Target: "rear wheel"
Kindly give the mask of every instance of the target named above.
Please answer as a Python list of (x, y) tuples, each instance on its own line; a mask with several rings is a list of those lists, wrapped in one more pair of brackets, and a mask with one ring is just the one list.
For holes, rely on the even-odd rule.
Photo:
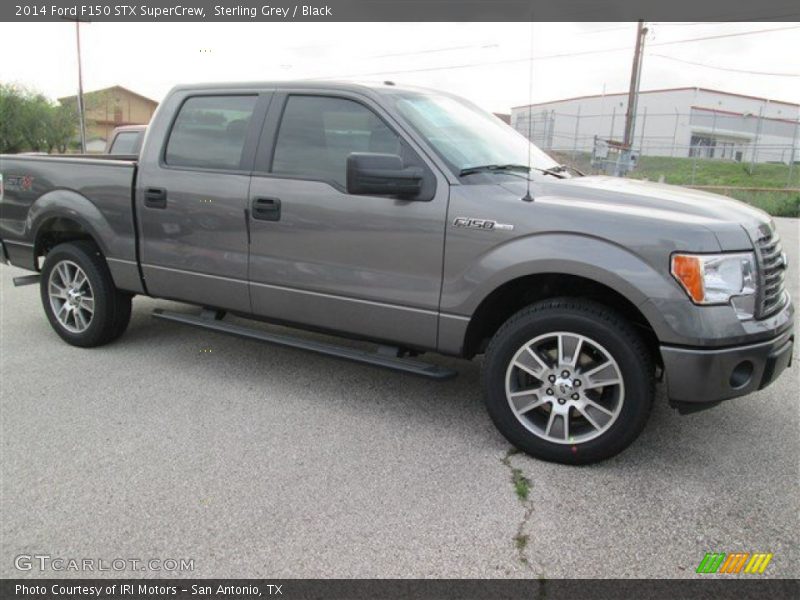
[(627, 447), (641, 432), (649, 415), (654, 393), (653, 363), (648, 349), (634, 328), (622, 317), (604, 306), (584, 300), (554, 299), (535, 304), (522, 310), (508, 320), (494, 336), (485, 355), (483, 378), (488, 410), (498, 428), (515, 446), (536, 457), (551, 461), (576, 464), (592, 463), (610, 457)]
[(119, 337), (126, 330), (131, 314), (131, 296), (116, 289), (106, 262), (94, 243), (87, 241), (77, 241), (60, 244), (48, 253), (41, 273), (40, 290), (44, 310), (53, 328), (64, 340), (73, 345), (83, 347), (92, 347), (105, 344)]

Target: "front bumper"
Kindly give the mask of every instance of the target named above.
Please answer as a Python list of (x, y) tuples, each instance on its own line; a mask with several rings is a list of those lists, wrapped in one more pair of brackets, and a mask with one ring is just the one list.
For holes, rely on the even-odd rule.
[(695, 349), (661, 346), (668, 397), (671, 403), (683, 412), (690, 412), (711, 406), (721, 401), (745, 395), (764, 388), (773, 382), (791, 364), (795, 331), (789, 330), (768, 341), (720, 349)]

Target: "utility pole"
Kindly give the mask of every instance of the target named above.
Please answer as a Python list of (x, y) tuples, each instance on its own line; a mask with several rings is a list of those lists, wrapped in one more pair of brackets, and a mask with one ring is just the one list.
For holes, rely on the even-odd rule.
[(77, 54), (78, 68), (78, 93), (77, 100), (79, 116), (81, 148), (81, 154), (87, 153), (86, 146), (85, 109), (84, 108), (83, 85), (82, 76), (82, 63), (80, 39), (80, 21), (76, 19), (75, 23), (76, 31)]
[(630, 169), (631, 157), (640, 83), (641, 78), (642, 58), (645, 37), (648, 31), (644, 26), (644, 22), (639, 20), (637, 28), (637, 32), (634, 56), (632, 66), (629, 92), (623, 141), (622, 160), (619, 161), (616, 176), (624, 175)]
[(795, 124), (792, 142), (790, 158), (789, 163), (789, 172), (788, 176), (787, 187), (791, 187), (793, 182), (793, 174), (797, 144), (798, 136), (798, 130), (800, 126), (800, 118), (795, 123)]
[(82, 67), (82, 61), (80, 37), (80, 22), (88, 23), (91, 21), (74, 17), (76, 18), (60, 17), (64, 20), (75, 22), (76, 34), (77, 59), (78, 71), (78, 86), (77, 105), (79, 122), (81, 149), (81, 153), (86, 154), (86, 138), (85, 115), (85, 110), (83, 92)]
[(573, 145), (573, 151), (572, 155), (573, 161), (576, 159), (577, 153), (580, 120), (581, 118), (581, 109), (580, 104), (577, 109), (577, 113), (575, 119), (575, 125)]
[(675, 156), (677, 136), (677, 132), (679, 124), (680, 115), (677, 106), (674, 110), (676, 115), (675, 122), (673, 137), (673, 142), (672, 147), (671, 156)]
[(763, 118), (763, 105), (759, 109), (758, 121), (753, 145), (752, 150), (749, 173), (751, 176), (754, 172), (757, 156), (759, 140), (761, 134)]

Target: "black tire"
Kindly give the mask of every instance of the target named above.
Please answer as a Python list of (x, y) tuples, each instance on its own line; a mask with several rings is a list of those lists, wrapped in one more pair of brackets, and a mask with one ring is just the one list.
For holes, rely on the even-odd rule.
[[(59, 244), (48, 253), (42, 269), (40, 283), (40, 294), (44, 310), (51, 325), (58, 335), (71, 345), (82, 347), (94, 347), (106, 344), (120, 337), (126, 329), (130, 320), (132, 296), (116, 289), (106, 262), (96, 245), (92, 241), (81, 240)], [(75, 264), (83, 271), (90, 286), (94, 301), (94, 310), (85, 329), (78, 332), (69, 330), (56, 316), (50, 297), (50, 278), (54, 269), (65, 261)]]
[[(487, 409), (497, 428), (514, 446), (534, 457), (549, 461), (570, 464), (586, 464), (601, 461), (617, 454), (631, 444), (642, 431), (649, 416), (654, 396), (654, 364), (650, 351), (640, 335), (624, 317), (600, 304), (582, 299), (557, 298), (536, 303), (523, 309), (511, 317), (494, 335), (486, 352), (482, 375)], [(534, 403), (544, 396), (549, 403), (534, 409), (538, 413), (524, 413), (518, 418), (506, 393), (507, 376), (515, 372), (509, 364), (532, 339), (547, 339), (546, 334), (557, 335), (559, 331), (584, 336), (587, 342), (598, 342), (616, 363), (622, 382), (616, 420), (609, 420), (606, 431), (598, 434), (603, 428), (595, 427), (594, 438), (575, 444), (566, 431), (572, 429), (572, 417), (583, 418), (577, 409), (569, 409), (562, 431), (565, 441), (560, 444), (533, 432), (537, 427), (528, 422), (528, 427), (521, 422), (532, 414), (534, 419), (553, 420), (549, 416), (555, 406), (552, 396), (545, 396), (547, 388), (560, 395), (554, 385), (532, 379), (533, 390), (541, 386), (543, 391), (534, 397)], [(575, 378), (579, 377), (580, 368), (575, 369)], [(581, 390), (568, 388), (569, 393)]]

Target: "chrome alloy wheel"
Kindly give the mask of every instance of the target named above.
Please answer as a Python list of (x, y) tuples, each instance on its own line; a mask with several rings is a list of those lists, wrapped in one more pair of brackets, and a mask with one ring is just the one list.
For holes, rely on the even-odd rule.
[(607, 350), (597, 342), (585, 336), (568, 332), (551, 332), (537, 337), (524, 344), (515, 354), (509, 364), (506, 374), (506, 396), (513, 413), (523, 426), (537, 436), (550, 442), (561, 444), (577, 444), (596, 438), (608, 430), (618, 418), (625, 398), (623, 378), (618, 364)]
[(91, 323), (93, 317), (95, 305), (92, 287), (84, 271), (75, 262), (64, 260), (55, 265), (51, 271), (48, 282), (48, 296), (53, 313), (61, 326), (71, 333), (80, 333), (86, 330)]

